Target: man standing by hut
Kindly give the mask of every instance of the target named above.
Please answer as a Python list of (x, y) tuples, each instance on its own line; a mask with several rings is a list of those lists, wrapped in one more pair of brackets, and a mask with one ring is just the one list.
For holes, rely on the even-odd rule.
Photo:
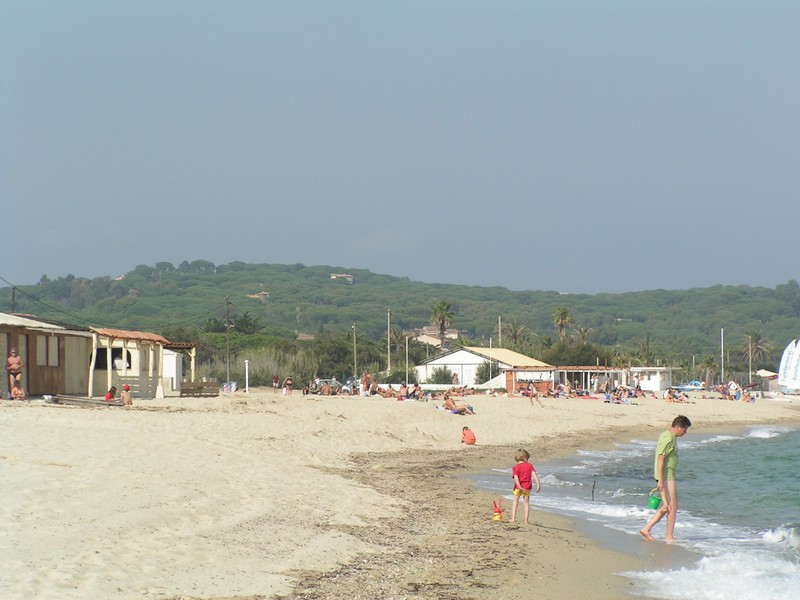
[(13, 390), (16, 383), (20, 388), (22, 385), (21, 377), (24, 364), (22, 357), (18, 356), (16, 348), (11, 348), (6, 367), (9, 377), (9, 394)]

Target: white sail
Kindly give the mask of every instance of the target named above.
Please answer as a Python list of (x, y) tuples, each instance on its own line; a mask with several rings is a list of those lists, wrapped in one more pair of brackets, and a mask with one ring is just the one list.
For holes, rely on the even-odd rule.
[(792, 361), (787, 370), (786, 388), (794, 390), (800, 390), (800, 343), (795, 343), (795, 350), (792, 357)]
[(778, 385), (782, 387), (786, 387), (788, 378), (787, 376), (791, 365), (792, 365), (796, 349), (796, 340), (793, 339), (786, 347), (782, 355), (778, 373)]

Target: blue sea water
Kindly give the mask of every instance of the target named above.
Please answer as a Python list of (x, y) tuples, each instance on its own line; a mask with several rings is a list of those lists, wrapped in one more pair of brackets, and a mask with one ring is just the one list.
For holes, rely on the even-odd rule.
[[(686, 565), (652, 564), (652, 570), (623, 573), (633, 581), (635, 595), (673, 600), (800, 600), (800, 430), (781, 426), (755, 426), (738, 435), (701, 436), (690, 433), (679, 439), (678, 492), (680, 505), (675, 533), (676, 544), (698, 554)], [(664, 544), (660, 541), (646, 543), (637, 533), (654, 512), (646, 504), (653, 485), (654, 440), (634, 440), (609, 451), (586, 451), (571, 459), (539, 464), (534, 461), (542, 483), (542, 493), (532, 496), (532, 508), (558, 513), (610, 529), (623, 538), (631, 550), (645, 544)], [(510, 498), (510, 466), (472, 477), (476, 485)], [(663, 540), (666, 517), (652, 530), (656, 540)]]

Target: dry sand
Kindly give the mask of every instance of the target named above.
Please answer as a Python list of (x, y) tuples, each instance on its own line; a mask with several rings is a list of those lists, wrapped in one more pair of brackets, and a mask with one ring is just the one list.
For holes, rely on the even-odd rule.
[[(493, 522), (490, 494), (473, 488), (461, 475), (492, 467), (512, 466), (514, 447), (529, 448), (535, 462), (633, 438), (655, 438), (679, 412), (689, 415), (696, 431), (730, 430), (753, 423), (800, 423), (800, 414), (790, 402), (760, 400), (753, 405), (695, 396), (695, 404), (677, 405), (647, 398), (636, 405), (617, 405), (582, 399), (545, 400), (546, 408), (532, 407), (525, 398), (468, 397), (478, 414), (464, 418), (435, 409), (434, 402), (402, 402), (373, 398), (281, 396), (268, 388), (211, 399), (140, 400), (131, 408), (89, 408), (5, 401), (0, 404), (2, 498), (0, 502), (0, 586), (4, 598), (284, 598), (365, 598), (508, 599), (534, 597), (538, 599), (619, 598), (630, 584), (615, 573), (648, 565), (664, 544), (640, 542), (634, 532), (631, 543), (646, 549), (631, 557), (602, 549), (577, 532), (571, 521), (538, 510), (534, 496), (531, 526)], [(460, 429), (467, 423), (478, 434), (477, 446), (460, 445)]]

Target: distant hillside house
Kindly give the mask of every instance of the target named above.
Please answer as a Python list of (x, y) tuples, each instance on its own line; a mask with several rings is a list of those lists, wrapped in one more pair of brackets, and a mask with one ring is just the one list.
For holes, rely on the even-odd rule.
[(345, 280), (348, 284), (353, 284), (353, 275), (349, 274), (341, 274), (331, 273), (330, 275), (330, 279), (333, 280), (341, 279)]
[(247, 298), (259, 300), (262, 304), (266, 304), (269, 297), (269, 292), (263, 290), (253, 294), (246, 295)]
[(499, 369), (497, 375), (483, 385), (490, 388), (504, 388), (508, 390), (517, 391), (519, 381), (533, 381), (552, 382), (555, 367), (538, 360), (507, 349), (500, 348), (468, 347), (464, 346), (428, 360), (415, 367), (417, 377), (420, 382), (427, 382), (432, 376), (434, 370), (445, 367), (457, 376), (458, 385), (476, 386), (475, 379), (477, 369), (483, 364), (490, 361)]
[[(423, 343), (437, 348), (441, 347), (441, 341), (438, 329), (434, 326), (427, 326), (413, 330), (410, 337), (419, 343)], [(457, 340), (460, 336), (459, 330), (453, 329), (447, 329), (445, 332), (445, 340)]]

